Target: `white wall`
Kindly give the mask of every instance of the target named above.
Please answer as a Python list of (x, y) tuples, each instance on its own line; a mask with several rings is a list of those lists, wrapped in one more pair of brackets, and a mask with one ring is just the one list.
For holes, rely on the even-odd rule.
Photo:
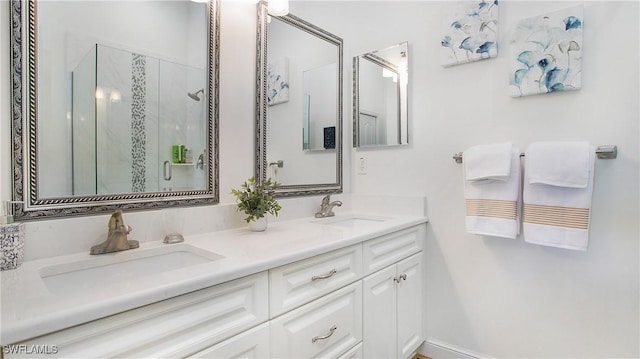
[[(499, 57), (495, 59), (447, 68), (439, 66), (439, 54), (441, 2), (393, 2), (311, 3), (291, 7), (292, 12), (343, 37), (345, 41), (345, 59), (364, 52), (408, 40), (410, 57), (409, 107), (410, 146), (385, 150), (353, 151), (354, 156), (367, 157), (368, 174), (359, 176), (352, 167), (354, 193), (423, 194), (427, 197), (429, 219), (427, 253), (427, 336), (432, 341), (495, 357), (635, 357), (639, 356), (639, 172), (639, 8), (637, 2), (584, 2), (583, 88), (579, 91), (514, 99), (508, 96), (508, 29), (519, 19), (573, 6), (575, 2), (523, 1), (500, 1)], [(465, 234), (461, 167), (451, 159), (452, 155), (473, 145), (508, 140), (524, 148), (533, 141), (552, 140), (587, 140), (594, 144), (618, 144), (618, 160), (597, 160), (589, 249), (585, 253), (526, 244), (521, 239), (509, 240)]]

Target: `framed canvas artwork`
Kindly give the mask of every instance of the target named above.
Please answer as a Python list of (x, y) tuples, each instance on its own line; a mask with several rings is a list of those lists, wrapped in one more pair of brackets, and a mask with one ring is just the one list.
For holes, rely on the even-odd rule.
[(498, 0), (484, 1), (456, 1), (447, 4), (446, 14), (443, 15), (440, 64), (445, 67), (496, 57), (497, 53), (498, 5)]
[(288, 66), (289, 68), (288, 58), (283, 58), (272, 62), (267, 65), (267, 105), (270, 106), (289, 101), (289, 81)]
[(581, 89), (581, 81), (583, 34), (583, 6), (576, 6), (571, 8), (521, 20), (516, 25), (510, 43), (510, 81), (509, 92), (512, 97), (516, 97), (562, 91)]

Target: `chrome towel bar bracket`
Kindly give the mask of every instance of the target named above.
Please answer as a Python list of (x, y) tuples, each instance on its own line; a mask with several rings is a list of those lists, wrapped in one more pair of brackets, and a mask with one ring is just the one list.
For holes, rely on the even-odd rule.
[[(613, 159), (617, 158), (617, 145), (601, 145), (596, 148), (596, 154), (598, 159)], [(454, 161), (459, 164), (462, 163), (463, 152), (456, 152), (453, 156)], [(519, 156), (523, 157), (524, 155), (523, 153)]]

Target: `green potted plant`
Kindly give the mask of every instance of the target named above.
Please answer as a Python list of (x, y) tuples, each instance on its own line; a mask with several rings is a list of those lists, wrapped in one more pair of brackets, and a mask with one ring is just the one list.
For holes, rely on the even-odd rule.
[(254, 177), (252, 177), (242, 184), (240, 189), (232, 189), (231, 193), (235, 196), (239, 211), (243, 211), (247, 216), (245, 219), (252, 231), (264, 231), (267, 227), (267, 221), (266, 214), (277, 215), (281, 207), (275, 198), (275, 189), (280, 185), (269, 178), (261, 183), (257, 182)]

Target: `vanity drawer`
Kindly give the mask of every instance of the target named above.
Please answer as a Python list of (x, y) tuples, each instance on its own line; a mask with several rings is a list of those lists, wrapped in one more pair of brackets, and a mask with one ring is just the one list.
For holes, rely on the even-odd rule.
[(273, 318), (287, 311), (309, 302), (327, 293), (358, 280), (362, 277), (362, 245), (356, 245), (334, 251), (273, 269), (269, 271), (270, 287), (270, 313)]
[(364, 275), (368, 275), (379, 270), (395, 263), (402, 259), (407, 257), (422, 250), (422, 245), (424, 236), (425, 226), (419, 225), (365, 242), (363, 246), (364, 268)]
[(346, 353), (340, 356), (338, 359), (362, 359), (363, 357), (363, 345), (364, 344), (360, 343), (359, 344), (350, 350)]
[(239, 334), (200, 352), (188, 357), (190, 359), (202, 358), (205, 359), (228, 358), (269, 358), (270, 354), (270, 346), (269, 323), (263, 323), (263, 324)]
[(307, 358), (324, 357), (337, 358), (361, 342), (362, 338), (362, 282), (358, 282), (327, 295), (271, 321), (271, 357), (280, 358)]
[[(47, 356), (64, 358), (125, 357), (184, 357), (209, 347), (242, 331), (268, 320), (268, 306), (265, 300), (268, 290), (268, 277), (266, 272), (257, 274), (138, 308), (33, 339), (18, 344), (28, 348), (39, 345), (57, 346), (57, 354)], [(13, 355), (5, 355), (5, 358), (13, 358)], [(30, 355), (23, 353), (26, 358)]]

